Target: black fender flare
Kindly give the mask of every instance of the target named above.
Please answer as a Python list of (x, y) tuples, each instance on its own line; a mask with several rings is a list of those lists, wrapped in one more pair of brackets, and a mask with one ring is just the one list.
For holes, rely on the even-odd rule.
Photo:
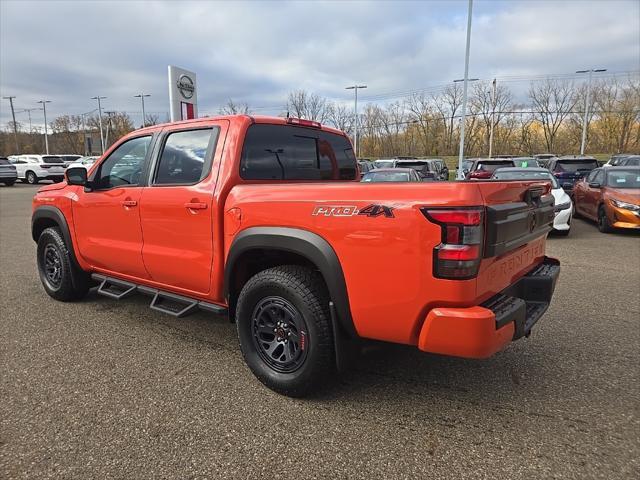
[(347, 335), (352, 338), (358, 338), (351, 314), (345, 278), (340, 262), (333, 248), (324, 238), (310, 231), (295, 228), (279, 227), (250, 227), (240, 232), (235, 238), (230, 248), (225, 267), (224, 276), (224, 297), (228, 299), (235, 264), (244, 253), (254, 249), (267, 250), (277, 250), (297, 254), (305, 258), (317, 267), (324, 279), (337, 314), (339, 324)]
[(82, 271), (77, 260), (67, 220), (61, 210), (56, 207), (47, 205), (43, 205), (35, 209), (32, 215), (31, 226), (33, 240), (37, 243), (39, 239), (39, 233), (41, 230), (37, 225), (44, 219), (55, 222), (56, 223), (62, 234), (69, 251), (73, 265), (78, 271)]

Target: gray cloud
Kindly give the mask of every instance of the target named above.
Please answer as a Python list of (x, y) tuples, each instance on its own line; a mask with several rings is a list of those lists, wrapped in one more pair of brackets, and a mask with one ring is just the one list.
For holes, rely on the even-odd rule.
[[(106, 95), (105, 108), (136, 113), (140, 103), (132, 96), (141, 91), (153, 94), (148, 103), (148, 111), (168, 112), (166, 66), (171, 63), (198, 72), (200, 112), (214, 113), (229, 98), (265, 108), (259, 113), (279, 113), (289, 90), (304, 88), (338, 100), (351, 98), (343, 87), (355, 81), (368, 83), (367, 95), (415, 89), (449, 81), (462, 75), (466, 20), (466, 1), (442, 2), (135, 2), (56, 2), (4, 1), (0, 3), (0, 89), (3, 96), (15, 94), (17, 109), (36, 107), (37, 99), (49, 98), (51, 115), (92, 111), (95, 106), (90, 96)], [(605, 66), (611, 71), (640, 70), (640, 4), (636, 1), (476, 1), (473, 24), (471, 75), (487, 79), (493, 76), (569, 73), (577, 69)], [(0, 123), (5, 124), (10, 117), (7, 101), (1, 102)]]

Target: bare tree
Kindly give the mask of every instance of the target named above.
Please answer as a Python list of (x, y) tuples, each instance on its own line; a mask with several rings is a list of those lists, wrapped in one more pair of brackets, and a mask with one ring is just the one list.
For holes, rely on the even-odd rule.
[(453, 154), (455, 140), (454, 137), (456, 114), (462, 103), (463, 90), (459, 83), (455, 83), (446, 87), (441, 94), (433, 96), (434, 103), (435, 107), (438, 112), (443, 124), (444, 130), (444, 139), (443, 137), (444, 148), (447, 154)]
[(558, 132), (561, 127), (563, 122), (572, 111), (576, 103), (576, 97), (574, 93), (574, 87), (573, 83), (565, 80), (547, 79), (541, 82), (531, 84), (529, 91), (529, 96), (532, 102), (537, 120), (541, 123), (543, 130), (547, 151), (552, 152), (556, 144)]
[(227, 103), (219, 109), (219, 113), (223, 115), (234, 115), (249, 114), (250, 110), (249, 106), (246, 102), (236, 103), (230, 98)]
[(493, 122), (494, 134), (494, 143), (496, 143), (499, 126), (504, 117), (506, 116), (512, 102), (512, 96), (510, 91), (506, 86), (498, 84), (495, 91), (495, 99), (492, 86), (486, 82), (478, 82), (473, 85), (473, 91), (470, 103), (470, 108), (478, 115), (480, 126), (478, 133), (483, 135), (482, 146), (482, 152), (477, 152), (484, 155), (489, 149), (491, 126)]
[(292, 116), (320, 122), (322, 123), (326, 121), (328, 112), (327, 107), (327, 101), (323, 98), (313, 93), (306, 92), (305, 90), (297, 90), (289, 93), (287, 103), (287, 110)]
[(351, 109), (340, 103), (328, 103), (326, 106), (326, 115), (328, 123), (332, 125), (339, 130), (343, 131), (349, 135), (353, 134), (352, 133), (354, 122), (354, 115)]

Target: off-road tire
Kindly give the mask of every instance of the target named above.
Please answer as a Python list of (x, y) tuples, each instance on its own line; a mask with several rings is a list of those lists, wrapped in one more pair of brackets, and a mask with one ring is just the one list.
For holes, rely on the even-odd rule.
[[(329, 299), (325, 284), (319, 273), (309, 268), (293, 265), (288, 265), (270, 268), (254, 275), (244, 286), (238, 298), (236, 312), (236, 323), (241, 351), (247, 364), (256, 377), (269, 388), (284, 395), (295, 397), (301, 397), (325, 386), (330, 375), (335, 372), (335, 361), (334, 346), (329, 309)], [(274, 298), (282, 300), (298, 312), (306, 330), (303, 343), (304, 357), (300, 364), (292, 371), (278, 371), (276, 366), (270, 365), (271, 358), (265, 358), (266, 354), (260, 344), (256, 311), (264, 302)]]
[[(91, 285), (90, 275), (74, 266), (69, 250), (59, 229), (54, 227), (44, 229), (37, 242), (37, 263), (40, 279), (47, 294), (57, 300), (67, 302), (81, 299), (86, 295)], [(49, 266), (53, 262), (57, 267), (55, 277), (58, 281), (53, 281), (47, 273), (47, 254), (49, 259)]]

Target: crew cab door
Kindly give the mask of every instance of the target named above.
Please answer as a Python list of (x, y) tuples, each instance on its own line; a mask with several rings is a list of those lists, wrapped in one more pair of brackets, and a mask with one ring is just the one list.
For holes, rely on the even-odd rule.
[(599, 170), (595, 170), (588, 176), (586, 181), (583, 183), (584, 191), (582, 192), (583, 196), (583, 202), (585, 213), (592, 218), (597, 218), (597, 211), (601, 196), (601, 188), (595, 188), (590, 186), (590, 183), (597, 183), (602, 186), (604, 182), (604, 173), (600, 168)]
[(72, 202), (73, 219), (77, 246), (82, 257), (94, 267), (116, 273), (144, 279), (149, 277), (142, 260), (142, 231), (140, 223), (139, 203), (144, 184), (143, 174), (150, 156), (153, 135), (145, 135), (126, 140), (115, 148), (93, 171), (90, 179), (92, 183), (91, 189), (78, 188)]
[(212, 201), (224, 139), (229, 121), (212, 121), (202, 126), (172, 126), (163, 131), (157, 143), (154, 166), (150, 169), (149, 186), (142, 194), (140, 210), (144, 243), (142, 254), (145, 265), (153, 281), (172, 287), (199, 294), (207, 294), (210, 289), (213, 254), (213, 229), (217, 221), (217, 213)]

